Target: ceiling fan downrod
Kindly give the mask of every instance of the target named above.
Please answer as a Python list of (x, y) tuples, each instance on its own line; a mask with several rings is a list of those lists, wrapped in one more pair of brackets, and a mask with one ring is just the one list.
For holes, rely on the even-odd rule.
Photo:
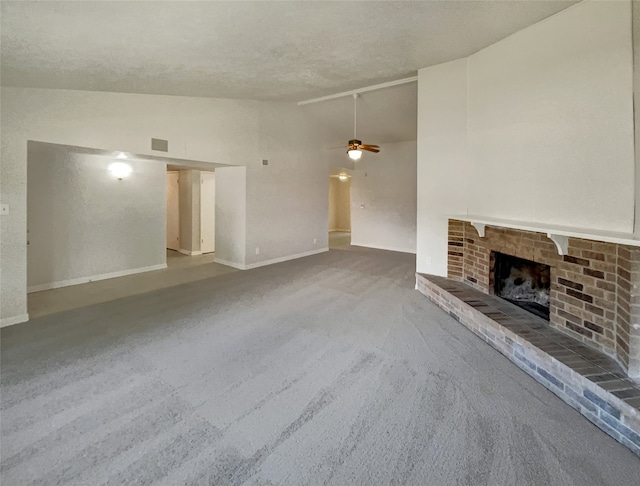
[(362, 152), (360, 149), (361, 141), (357, 140), (357, 102), (358, 94), (353, 92), (354, 106), (354, 138), (348, 142), (348, 149), (347, 153), (352, 160), (358, 160), (361, 158)]
[(357, 99), (359, 95), (356, 93), (353, 94), (354, 104), (354, 139), (357, 139), (357, 132), (356, 134), (357, 126)]

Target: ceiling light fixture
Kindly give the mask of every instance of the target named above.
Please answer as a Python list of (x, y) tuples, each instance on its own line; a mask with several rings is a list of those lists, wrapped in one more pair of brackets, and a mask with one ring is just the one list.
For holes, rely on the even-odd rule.
[(359, 160), (362, 156), (362, 150), (366, 150), (375, 153), (380, 153), (379, 145), (374, 145), (364, 144), (356, 138), (357, 136), (357, 99), (359, 95), (356, 93), (353, 94), (354, 106), (354, 138), (348, 142), (348, 149), (347, 153), (350, 158), (355, 161)]
[(114, 162), (109, 166), (109, 170), (113, 176), (120, 180), (129, 176), (132, 171), (132, 167), (128, 164), (121, 162)]
[[(357, 148), (356, 146), (352, 146), (350, 141), (350, 147), (347, 153), (349, 157), (353, 160), (359, 160), (362, 155), (362, 151)], [(354, 92), (353, 96), (354, 104), (354, 142), (357, 137), (357, 100), (358, 94)]]

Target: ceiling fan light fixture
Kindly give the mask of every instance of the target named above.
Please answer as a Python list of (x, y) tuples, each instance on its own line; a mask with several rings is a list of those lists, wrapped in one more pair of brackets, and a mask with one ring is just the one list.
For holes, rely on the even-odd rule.
[(362, 155), (362, 151), (360, 150), (355, 149), (352, 149), (348, 150), (348, 156), (353, 160), (358, 160), (360, 159)]

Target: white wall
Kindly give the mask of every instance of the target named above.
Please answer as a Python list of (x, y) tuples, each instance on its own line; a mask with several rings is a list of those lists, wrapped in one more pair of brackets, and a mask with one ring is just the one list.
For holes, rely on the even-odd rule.
[(420, 70), (418, 82), (418, 134), (417, 193), (417, 271), (439, 275), (447, 275), (447, 214), (465, 214), (467, 209), (468, 161), (466, 138), (467, 76), (467, 60), (463, 59)]
[[(248, 268), (282, 259), (288, 256), (298, 256), (328, 250), (327, 220), (328, 216), (327, 190), (327, 175), (329, 163), (320, 149), (321, 144), (316, 140), (317, 133), (314, 127), (309, 126), (302, 110), (294, 104), (262, 104), (259, 111), (259, 142), (258, 147), (259, 159), (253, 164), (247, 165), (247, 233), (246, 264)], [(268, 165), (262, 165), (262, 159), (268, 160)], [(260, 249), (257, 255), (256, 248)]]
[(633, 75), (630, 4), (626, 1), (607, 2), (587, 1), (520, 32), (470, 57), (468, 65), (468, 125), (470, 162), (469, 213), (510, 219), (550, 223), (605, 230), (633, 232), (634, 192), (634, 165), (632, 85)]
[(129, 273), (165, 267), (165, 199), (166, 169), (164, 163), (148, 161), (128, 161), (133, 170), (128, 178), (119, 181), (107, 170), (113, 160), (104, 156), (74, 152), (41, 144), (30, 143), (28, 151), (28, 226), (29, 230), (28, 263), (28, 285), (31, 290), (40, 290), (78, 283), (116, 273)]
[(211, 253), (215, 252), (215, 171), (200, 171), (200, 213), (199, 217), (200, 227), (200, 247), (202, 253)]
[(634, 165), (632, 85), (631, 7), (629, 1), (611, 2), (586, 1), (511, 36), (463, 60), (419, 71), (418, 179), (418, 271), (446, 275), (446, 215), (469, 213), (489, 217), (563, 225), (599, 230), (633, 232), (634, 196)]
[(246, 225), (247, 203), (246, 184), (247, 172), (246, 167), (224, 167), (216, 169), (215, 190), (216, 194), (215, 201), (215, 238), (216, 244), (215, 261), (239, 268), (244, 268), (246, 257), (246, 237), (247, 229)]
[(416, 169), (417, 146), (416, 141), (382, 144), (380, 154), (364, 154), (352, 172), (351, 187), (351, 244), (361, 246), (413, 253), (416, 251)]
[[(10, 214), (1, 218), (0, 263), (2, 270), (0, 313), (3, 325), (26, 318), (26, 215), (27, 141), (31, 140), (102, 149), (234, 165), (247, 166), (247, 238), (245, 246), (252, 250), (245, 263), (253, 265), (327, 249), (327, 163), (315, 140), (316, 130), (307, 123), (294, 103), (272, 103), (248, 101), (63, 90), (52, 90), (2, 87), (2, 140), (0, 189), (2, 202), (10, 205)], [(150, 137), (169, 139), (169, 151), (165, 155), (150, 151)], [(261, 166), (261, 159), (270, 159), (270, 166)], [(257, 245), (263, 250), (258, 256), (253, 250)]]

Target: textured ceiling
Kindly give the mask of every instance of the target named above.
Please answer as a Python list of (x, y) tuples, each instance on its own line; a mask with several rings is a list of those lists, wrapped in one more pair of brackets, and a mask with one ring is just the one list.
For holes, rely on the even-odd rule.
[(1, 1), (1, 77), (2, 85), (213, 97), (297, 101), (414, 75), (419, 68), (466, 56), (575, 3), (571, 1), (504, 1), (330, 2), (308, 1), (289, 2), (83, 1)]

